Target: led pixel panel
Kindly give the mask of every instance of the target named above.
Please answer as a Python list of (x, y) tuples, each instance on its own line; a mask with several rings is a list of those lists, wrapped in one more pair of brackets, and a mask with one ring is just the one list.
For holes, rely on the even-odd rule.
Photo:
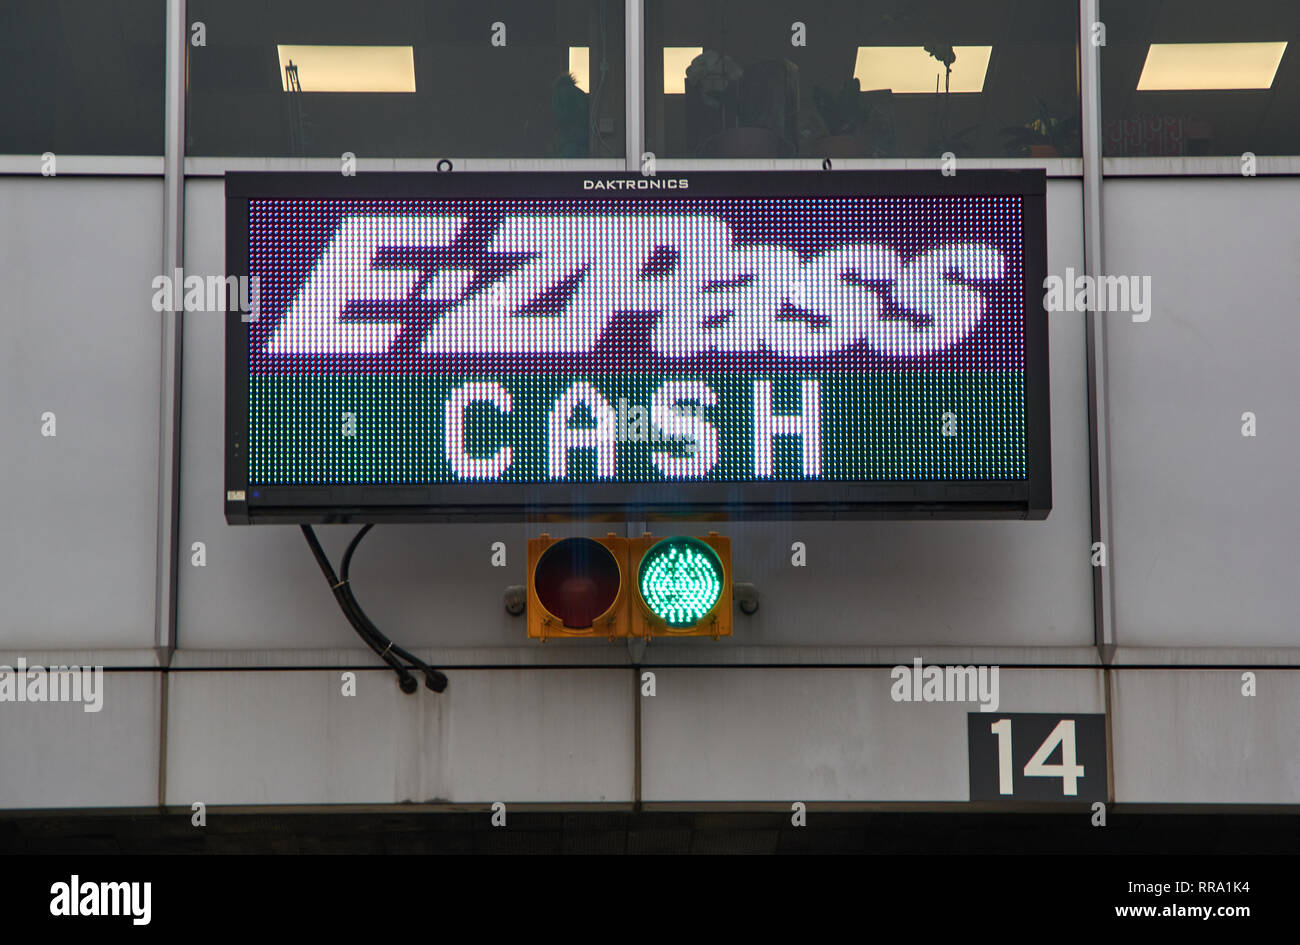
[(228, 275), (247, 278), (256, 304), (227, 316), (227, 513), (231, 521), (427, 520), (440, 518), (1001, 515), (1044, 516), (1051, 504), (1047, 463), (1046, 330), (1039, 291), (1045, 266), (1042, 173), (720, 173), (665, 177), (571, 174), (227, 175)]

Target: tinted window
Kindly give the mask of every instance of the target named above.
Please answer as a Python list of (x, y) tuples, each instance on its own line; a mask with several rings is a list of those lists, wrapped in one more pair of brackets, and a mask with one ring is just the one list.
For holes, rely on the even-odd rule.
[(959, 156), (1076, 156), (1080, 153), (1076, 57), (1078, 5), (1070, 0), (791, 0), (646, 0), (647, 138), (650, 150), (669, 157), (938, 157), (949, 150)]
[(1237, 0), (1228, 7), (1220, 0), (1188, 0), (1175, 4), (1151, 0), (1105, 0), (1101, 7), (1107, 35), (1102, 57), (1103, 154), (1115, 157), (1150, 157), (1257, 154), (1300, 154), (1300, 8), (1293, 0)]
[(348, 151), (359, 157), (606, 157), (623, 155), (624, 31), (621, 0), (501, 0), (493, 3), (402, 0), (276, 0), (190, 0), (189, 19), (206, 23), (207, 46), (189, 49), (188, 152), (197, 155), (337, 156)]
[(0, 153), (144, 155), (161, 155), (163, 146), (164, 44), (164, 5), (162, 0), (5, 0), (0, 5)]

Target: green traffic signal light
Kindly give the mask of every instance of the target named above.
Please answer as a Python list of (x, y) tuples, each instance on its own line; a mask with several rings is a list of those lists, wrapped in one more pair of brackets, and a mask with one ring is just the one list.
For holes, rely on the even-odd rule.
[(722, 596), (725, 577), (723, 565), (717, 553), (707, 543), (691, 537), (677, 536), (658, 541), (642, 556), (638, 571), (638, 588), (641, 597), (649, 611), (670, 627), (679, 629), (692, 627), (711, 612)]

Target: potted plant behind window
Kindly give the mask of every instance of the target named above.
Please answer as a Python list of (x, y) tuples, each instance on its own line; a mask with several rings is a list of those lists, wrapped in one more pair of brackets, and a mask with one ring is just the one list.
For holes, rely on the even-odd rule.
[(950, 106), (951, 102), (949, 98), (951, 73), (957, 57), (954, 47), (950, 44), (932, 43), (923, 46), (924, 50), (945, 67), (942, 93), (939, 90), (936, 76), (935, 118), (929, 151), (934, 154), (944, 154), (950, 152), (959, 157), (965, 154), (972, 148), (967, 138), (980, 127), (978, 123), (955, 131), (949, 131)]
[(1079, 118), (1077, 114), (1060, 117), (1053, 115), (1047, 101), (1038, 97), (1034, 117), (1023, 125), (1005, 127), (1000, 133), (1006, 138), (1008, 152), (1016, 155), (1040, 158), (1057, 157), (1076, 153), (1079, 148)]

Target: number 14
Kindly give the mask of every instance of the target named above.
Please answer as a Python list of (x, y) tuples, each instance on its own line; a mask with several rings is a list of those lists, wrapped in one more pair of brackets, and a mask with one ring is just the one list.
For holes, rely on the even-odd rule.
[[(1025, 765), (1023, 774), (1028, 777), (1061, 777), (1064, 796), (1078, 796), (1077, 780), (1085, 775), (1084, 767), (1076, 762), (1075, 720), (1061, 720)], [(991, 724), (991, 731), (998, 738), (999, 782), (999, 793), (1005, 795), (1013, 794), (1012, 740), (1010, 719), (1001, 719)], [(1045, 763), (1059, 743), (1062, 748), (1061, 761), (1058, 765)]]

